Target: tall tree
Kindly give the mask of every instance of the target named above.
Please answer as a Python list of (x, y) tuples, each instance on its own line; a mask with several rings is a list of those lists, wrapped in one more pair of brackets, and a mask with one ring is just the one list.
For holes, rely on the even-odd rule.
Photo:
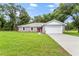
[(0, 15), (0, 30), (3, 30), (3, 28), (5, 24), (6, 20), (4, 19), (4, 15)]
[(60, 10), (62, 10), (62, 13), (67, 15), (68, 16), (72, 16), (73, 18), (75, 27), (78, 28), (78, 33), (79, 31), (79, 4), (77, 3), (70, 3), (72, 4), (66, 3), (68, 4), (63, 4), (63, 6), (61, 6)]
[(50, 13), (49, 14), (45, 14), (37, 16), (34, 17), (34, 22), (43, 22), (43, 23), (47, 22), (51, 20), (51, 16), (50, 18), (51, 14)]
[[(22, 24), (26, 24), (30, 21), (30, 17), (27, 12), (21, 5), (12, 3), (8, 3), (10, 4), (0, 4), (0, 26), (1, 30), (2, 28), (6, 29), (6, 27), (10, 27), (6, 30), (10, 30), (8, 29), (12, 30), (16, 30), (17, 25)], [(6, 16), (8, 18), (8, 22), (6, 18)]]
[[(11, 25), (11, 29), (14, 30), (18, 29), (17, 28), (17, 25), (21, 24), (19, 25), (26, 24), (29, 22), (30, 18), (30, 17), (26, 11), (22, 6), (16, 4), (10, 3), (12, 4), (6, 4), (6, 13), (10, 18), (10, 22), (12, 23), (8, 23)], [(20, 15), (17, 15), (18, 14)]]
[(11, 29), (14, 30), (16, 30), (16, 19), (17, 7), (15, 4), (6, 4), (6, 11), (8, 12), (6, 12), (9, 17), (10, 17), (10, 21), (11, 23), (10, 26), (11, 24)]
[(21, 11), (20, 9), (20, 13), (19, 17), (20, 19), (19, 24), (21, 25), (22, 24), (26, 24), (30, 21), (30, 17), (24, 8), (23, 7)]
[(4, 11), (5, 9), (3, 4), (0, 4), (0, 30), (2, 30), (6, 21), (5, 18)]

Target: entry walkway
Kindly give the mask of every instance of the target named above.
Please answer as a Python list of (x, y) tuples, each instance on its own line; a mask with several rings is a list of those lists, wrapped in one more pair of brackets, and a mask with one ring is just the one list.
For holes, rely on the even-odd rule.
[(47, 34), (57, 42), (59, 43), (57, 44), (59, 44), (67, 51), (73, 56), (79, 56), (79, 37), (72, 36), (64, 34)]

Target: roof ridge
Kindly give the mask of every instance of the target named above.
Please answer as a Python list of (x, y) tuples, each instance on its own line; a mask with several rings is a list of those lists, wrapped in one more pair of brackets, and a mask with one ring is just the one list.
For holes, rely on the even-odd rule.
[(52, 20), (47, 22), (48, 23), (55, 21), (60, 23), (64, 23), (55, 19)]

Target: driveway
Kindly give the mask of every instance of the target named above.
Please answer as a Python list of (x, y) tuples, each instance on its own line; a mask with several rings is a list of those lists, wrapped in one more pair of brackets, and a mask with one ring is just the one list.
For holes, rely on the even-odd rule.
[(73, 56), (79, 56), (79, 37), (72, 36), (64, 34), (48, 34), (48, 35), (61, 45), (61, 46)]

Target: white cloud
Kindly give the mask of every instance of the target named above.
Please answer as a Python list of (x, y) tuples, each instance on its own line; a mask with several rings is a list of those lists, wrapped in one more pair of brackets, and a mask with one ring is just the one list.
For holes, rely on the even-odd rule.
[(50, 11), (54, 11), (54, 9), (50, 9)]
[(48, 5), (48, 7), (54, 7), (54, 5)]
[(30, 6), (35, 7), (37, 7), (39, 5), (32, 3), (31, 2)]
[(20, 12), (17, 11), (16, 14), (16, 16), (19, 16)]

